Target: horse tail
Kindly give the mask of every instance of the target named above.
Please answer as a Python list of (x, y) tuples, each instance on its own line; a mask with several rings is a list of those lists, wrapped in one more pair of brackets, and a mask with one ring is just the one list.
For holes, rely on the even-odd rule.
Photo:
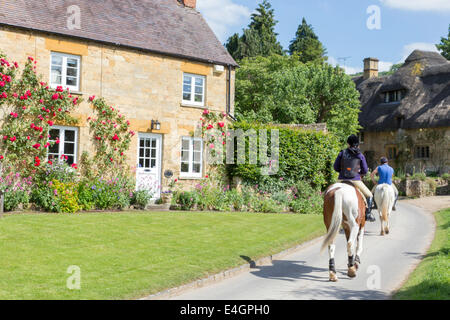
[(383, 220), (383, 221), (387, 222), (388, 220), (388, 215), (389, 206), (391, 201), (390, 200), (389, 185), (386, 184), (382, 186), (382, 202), (380, 207), (381, 209), (381, 216)]
[(330, 225), (326, 236), (322, 244), (321, 252), (333, 242), (335, 238), (339, 231), (340, 227), (342, 223), (342, 216), (343, 196), (344, 190), (340, 189), (334, 193), (334, 206)]

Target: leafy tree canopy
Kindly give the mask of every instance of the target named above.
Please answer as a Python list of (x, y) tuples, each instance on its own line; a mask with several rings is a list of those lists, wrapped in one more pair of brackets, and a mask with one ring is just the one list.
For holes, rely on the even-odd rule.
[(444, 57), (448, 60), (450, 60), (450, 26), (449, 24), (448, 34), (447, 38), (442, 37), (441, 40), (440, 44), (437, 44), (436, 46), (437, 48)]
[(289, 53), (292, 55), (296, 53), (299, 60), (304, 63), (311, 62), (315, 62), (322, 63), (327, 60), (326, 51), (322, 44), (318, 39), (317, 35), (315, 34), (311, 25), (307, 24), (306, 19), (303, 17), (302, 21), (297, 30), (295, 38), (291, 42), (289, 49)]
[(247, 58), (241, 61), (241, 66), (236, 73), (236, 114), (239, 120), (245, 120), (250, 122), (271, 123), (309, 124), (326, 122), (329, 131), (335, 133), (344, 142), (348, 135), (357, 132), (360, 127), (358, 123), (358, 114), (360, 109), (359, 94), (351, 78), (344, 73), (343, 69), (326, 64), (302, 64), (296, 56), (284, 56), (275, 55), (268, 57)]
[(268, 1), (264, 0), (258, 7), (252, 17), (248, 28), (244, 29), (242, 36), (235, 34), (230, 37), (225, 45), (227, 49), (234, 59), (238, 61), (246, 57), (267, 56), (274, 54), (283, 54), (283, 50), (281, 45), (276, 38), (278, 34), (274, 32), (277, 22), (274, 17), (274, 11)]

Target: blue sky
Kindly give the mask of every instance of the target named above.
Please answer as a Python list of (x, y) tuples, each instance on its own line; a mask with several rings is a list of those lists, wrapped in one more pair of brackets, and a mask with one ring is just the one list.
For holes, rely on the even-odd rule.
[[(434, 44), (439, 43), (442, 36), (447, 36), (448, 28), (450, 21), (450, 0), (269, 0), (275, 11), (276, 18), (279, 22), (276, 27), (279, 40), (286, 50), (304, 16), (311, 25), (328, 51), (329, 61), (333, 64), (339, 63), (342, 67), (346, 56), (345, 65), (347, 73), (354, 73), (362, 70), (363, 59), (368, 56), (380, 59), (380, 71), (387, 70), (393, 64), (404, 60), (407, 55), (415, 49), (430, 50), (436, 50)], [(240, 32), (250, 23), (250, 15), (262, 0), (197, 0), (197, 8), (204, 16), (220, 40), (223, 44), (229, 36), (236, 32)], [(366, 12), (371, 5), (379, 8), (380, 28), (370, 30), (367, 26), (367, 21), (373, 22), (373, 11)]]

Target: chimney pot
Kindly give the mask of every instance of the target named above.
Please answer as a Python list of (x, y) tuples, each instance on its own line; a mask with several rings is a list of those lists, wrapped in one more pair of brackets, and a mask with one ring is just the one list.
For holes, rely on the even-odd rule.
[(195, 9), (196, 7), (196, 0), (182, 0), (182, 1), (186, 7), (192, 8)]
[(368, 79), (374, 77), (378, 77), (378, 68), (379, 60), (376, 58), (365, 58), (364, 61), (364, 79)]

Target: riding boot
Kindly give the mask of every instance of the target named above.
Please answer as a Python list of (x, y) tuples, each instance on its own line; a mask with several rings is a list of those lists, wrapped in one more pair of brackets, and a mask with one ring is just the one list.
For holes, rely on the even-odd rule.
[(368, 197), (370, 198), (367, 198), (366, 218), (366, 222), (367, 221), (373, 222), (376, 221), (376, 220), (371, 211), (372, 211), (373, 201), (373, 197)]

